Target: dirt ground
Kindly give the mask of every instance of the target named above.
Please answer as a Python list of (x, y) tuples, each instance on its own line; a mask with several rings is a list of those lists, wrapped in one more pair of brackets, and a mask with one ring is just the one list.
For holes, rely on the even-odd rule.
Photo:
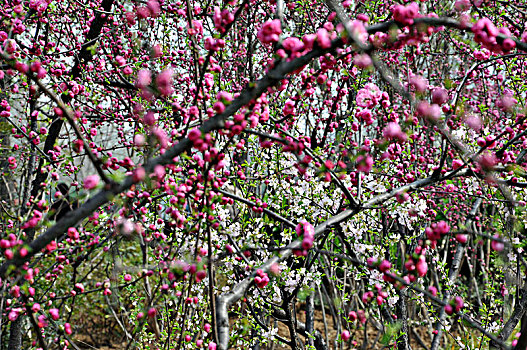
[[(105, 332), (96, 329), (94, 324), (91, 328), (86, 325), (81, 331), (76, 333), (73, 339), (77, 347), (84, 350), (93, 349), (103, 350), (118, 349), (124, 349), (127, 345), (118, 333), (117, 327), (113, 333), (111, 329), (106, 328)], [(342, 349), (382, 349), (387, 347), (381, 343), (381, 339), (384, 333), (382, 329), (377, 329), (372, 323), (368, 323), (364, 333), (364, 328), (352, 330), (351, 335), (351, 341), (356, 341), (357, 346), (344, 345)], [(430, 344), (430, 336), (427, 330), (423, 327), (410, 329), (410, 344), (413, 349), (421, 349), (425, 348), (422, 343), (428, 348)], [(333, 328), (334, 324), (330, 314), (326, 312), (326, 324), (328, 331), (328, 337), (323, 337), (329, 349), (334, 349), (335, 341), (338, 337), (337, 331)], [(315, 329), (324, 335), (325, 329), (323, 314), (321, 310), (315, 310)], [(278, 321), (278, 334), (286, 339), (290, 338), (287, 326)], [(289, 346), (276, 343), (269, 346), (261, 347), (262, 350), (267, 349), (281, 350), (289, 349)], [(305, 322), (305, 311), (298, 311), (297, 316), (299, 321)], [(366, 334), (368, 344), (366, 348), (361, 347), (365, 338)], [(305, 337), (300, 336), (301, 341), (305, 343), (306, 341)]]
[[(342, 349), (361, 349), (366, 334), (368, 344), (365, 349), (381, 349), (385, 347), (381, 342), (381, 338), (384, 333), (382, 330), (378, 330), (372, 323), (367, 323), (366, 332), (364, 332), (364, 328), (358, 329), (351, 331), (351, 342), (356, 341), (358, 345), (354, 347), (355, 346), (344, 345)], [(417, 339), (418, 336), (421, 342), (425, 344), (428, 348), (430, 344), (430, 337), (427, 331), (424, 327), (419, 328), (414, 328), (414, 332), (410, 332), (410, 344), (413, 349), (423, 349), (423, 347)], [(334, 323), (331, 315), (326, 313), (326, 323), (328, 331), (328, 338), (324, 337), (324, 340), (329, 349), (334, 349), (335, 340), (339, 338), (337, 332), (334, 328)], [(315, 310), (315, 329), (324, 335), (325, 333), (325, 326), (323, 320), (323, 314), (321, 310)], [(278, 334), (284, 338), (289, 339), (289, 329), (283, 324), (278, 322)], [(305, 312), (301, 311), (297, 316), (301, 322), (305, 322)], [(289, 349), (288, 346), (275, 345), (275, 350)], [(305, 338), (301, 336), (301, 341), (306, 342)]]

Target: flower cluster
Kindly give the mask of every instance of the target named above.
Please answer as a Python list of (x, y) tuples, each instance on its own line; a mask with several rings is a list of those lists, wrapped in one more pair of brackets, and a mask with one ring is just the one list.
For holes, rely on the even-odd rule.
[(450, 228), (448, 224), (444, 221), (440, 221), (438, 222), (433, 224), (425, 229), (425, 235), (426, 233), (428, 239), (430, 240), (432, 248), (435, 248), (437, 242), (443, 235), (447, 234), (450, 230)]
[(278, 42), (280, 34), (282, 33), (281, 24), (279, 19), (273, 19), (275, 20), (270, 20), (264, 23), (260, 30), (258, 31), (257, 36), (260, 41), (264, 44), (268, 44)]
[(220, 33), (224, 33), (225, 32), (225, 28), (226, 26), (234, 21), (234, 14), (227, 9), (222, 10), (221, 12), (220, 8), (216, 6), (214, 9), (214, 12), (213, 19), (215, 27)]
[(268, 275), (263, 270), (259, 269), (257, 271), (257, 275), (254, 279), (255, 282), (258, 288), (260, 288), (261, 289), (266, 287), (269, 282), (270, 281)]
[(315, 236), (314, 228), (311, 224), (304, 220), (296, 226), (295, 230), (298, 236), (302, 238), (302, 250), (297, 251), (297, 255), (302, 255), (306, 256), (308, 250), (312, 248)]
[[(504, 52), (508, 52), (516, 47), (516, 42), (510, 38), (511, 34), (507, 28), (503, 27), (498, 29), (492, 22), (489, 18), (480, 18), (472, 27), (472, 31), (474, 34), (474, 40), (490, 50), (490, 51), (498, 53), (502, 51)], [(497, 38), (500, 34), (507, 38), (504, 39)]]
[(394, 20), (402, 24), (407, 25), (411, 25), (415, 22), (412, 20), (418, 16), (419, 12), (419, 6), (417, 3), (413, 2), (406, 6), (402, 5), (398, 5), (394, 6), (392, 10), (393, 14)]
[[(374, 287), (375, 287), (377, 295), (375, 299), (376, 302), (378, 306), (382, 305), (383, 304), (385, 299), (389, 297), (387, 292), (382, 290), (382, 286), (381, 285), (377, 283)], [(369, 304), (373, 299), (375, 297), (375, 293), (372, 291), (368, 291), (363, 294), (362, 299), (362, 300), (365, 304)]]
[(457, 296), (451, 300), (450, 301), (446, 306), (445, 304), (445, 311), (448, 315), (452, 315), (454, 312), (458, 312), (464, 307), (464, 303), (462, 298), (459, 296)]

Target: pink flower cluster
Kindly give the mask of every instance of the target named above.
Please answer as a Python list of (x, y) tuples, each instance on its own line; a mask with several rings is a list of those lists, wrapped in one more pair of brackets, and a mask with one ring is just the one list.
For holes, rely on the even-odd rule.
[(296, 226), (295, 231), (299, 237), (303, 237), (302, 244), (302, 250), (295, 252), (297, 255), (301, 255), (306, 256), (308, 250), (312, 248), (315, 236), (315, 231), (313, 225), (304, 220), (303, 220)]
[[(507, 28), (503, 27), (498, 29), (492, 22), (489, 18), (482, 18), (475, 23), (472, 27), (472, 31), (474, 34), (474, 40), (490, 50), (490, 51), (498, 53), (502, 52), (508, 52), (516, 47), (516, 42), (510, 38), (511, 34)], [(504, 39), (499, 39), (497, 35), (508, 37)]]
[(275, 18), (274, 20), (270, 20), (264, 23), (262, 27), (257, 34), (258, 39), (264, 44), (268, 44), (278, 42), (279, 36), (282, 32), (280, 20)]
[(387, 95), (385, 96), (376, 85), (372, 83), (367, 83), (365, 87), (359, 90), (356, 97), (356, 102), (359, 107), (371, 108), (377, 105), (381, 99), (387, 99)]
[(141, 7), (137, 8), (137, 9), (136, 13), (138, 18), (143, 19), (150, 17), (154, 18), (158, 17), (161, 11), (160, 5), (158, 1), (156, 0), (149, 0), (146, 6)]
[(433, 123), (437, 122), (440, 119), (441, 115), (441, 109), (439, 105), (434, 103), (430, 104), (426, 101), (420, 101), (417, 106), (416, 111), (417, 115), (420, 116)]
[(214, 11), (213, 19), (215, 27), (220, 33), (224, 33), (225, 32), (225, 28), (226, 26), (234, 21), (234, 14), (229, 11), (230, 10), (224, 9), (222, 12), (219, 7), (215, 6)]
[(225, 40), (220, 38), (221, 39), (216, 39), (212, 37), (208, 37), (205, 39), (204, 48), (207, 50), (215, 52), (218, 51), (225, 46)]
[(392, 10), (393, 14), (394, 20), (404, 25), (411, 25), (414, 23), (413, 19), (417, 17), (419, 13), (419, 7), (417, 3), (413, 2), (406, 6), (402, 5), (398, 5), (394, 6)]
[(448, 224), (444, 221), (440, 221), (438, 222), (433, 224), (425, 229), (425, 233), (427, 237), (431, 242), (432, 249), (433, 247), (434, 249), (437, 242), (442, 236), (443, 235), (447, 234), (450, 230), (450, 228)]
[(407, 134), (403, 131), (402, 130), (399, 124), (395, 122), (389, 122), (383, 130), (383, 136), (388, 140), (394, 140), (402, 142), (405, 142), (407, 139)]
[(37, 11), (38, 15), (38, 17), (41, 17), (43, 13), (44, 13), (48, 6), (51, 1), (52, 0), (30, 0), (29, 3), (29, 7), (32, 9)]
[(99, 176), (95, 174), (96, 175), (90, 175), (85, 178), (83, 187), (87, 190), (90, 190), (95, 188), (98, 184), (100, 180)]
[(38, 61), (34, 61), (30, 66), (30, 70), (35, 73), (38, 79), (43, 79), (46, 75), (47, 74), (46, 70), (42, 67), (41, 62), (37, 60)]
[[(404, 265), (406, 269), (411, 275), (405, 276), (405, 280), (410, 283), (415, 281), (416, 277), (422, 277), (426, 275), (428, 269), (428, 265), (426, 261), (425, 255), (423, 253), (423, 249), (421, 246), (417, 246), (413, 255), (407, 259)], [(417, 263), (414, 262), (417, 260)]]
[(384, 273), (383, 278), (383, 280), (389, 282), (393, 282), (394, 280), (393, 278), (386, 274), (390, 272), (389, 270), (391, 269), (392, 265), (388, 260), (384, 260), (380, 261), (376, 258), (370, 257), (371, 258), (367, 258), (367, 263), (369, 267), (369, 269), (373, 269), (375, 268), (379, 270), (380, 272)]
[(504, 243), (501, 241), (495, 240), (500, 238), (499, 234), (497, 234), (492, 237), (494, 238), (491, 242), (491, 248), (495, 251), (499, 252), (503, 251), (504, 247)]
[(456, 313), (460, 311), (464, 306), (464, 304), (463, 299), (459, 296), (457, 296), (449, 302), (445, 307), (445, 311), (448, 315), (452, 315), (454, 312), (455, 311)]
[(210, 134), (208, 133), (204, 135), (202, 135), (202, 133), (198, 128), (194, 128), (189, 132), (188, 137), (193, 143), (193, 147), (201, 151), (203, 151), (207, 150), (212, 143), (212, 138)]
[(348, 318), (350, 322), (353, 322), (357, 320), (358, 319), (360, 323), (365, 324), (367, 319), (366, 316), (366, 315), (364, 310), (360, 310), (356, 311), (350, 311), (348, 314)]
[(277, 52), (278, 55), (283, 58), (288, 57), (288, 60), (291, 60), (295, 58), (300, 57), (305, 49), (305, 46), (302, 40), (296, 37), (290, 37), (283, 40), (282, 45), (282, 49), (279, 49)]
[(359, 155), (356, 160), (356, 167), (357, 171), (367, 173), (369, 173), (373, 167), (374, 161), (371, 155), (370, 154), (366, 154), (364, 155)]
[[(13, 258), (15, 254), (11, 248), (15, 248), (23, 244), (23, 241), (18, 239), (17, 238), (14, 234), (9, 234), (11, 235), (8, 235), (7, 239), (1, 239), (0, 242), (0, 248), (5, 249), (4, 254), (4, 255), (7, 259), (11, 259)], [(19, 255), (23, 256), (27, 255), (27, 251), (28, 252), (26, 248), (22, 247), (19, 251)], [(40, 214), (39, 213), (40, 217), (42, 216), (41, 212)]]
[(270, 281), (268, 275), (263, 270), (259, 269), (257, 271), (257, 275), (254, 279), (255, 282), (258, 288), (260, 288), (261, 289), (266, 287), (269, 282)]
[[(385, 299), (389, 296), (387, 292), (382, 290), (382, 286), (379, 283), (375, 284), (375, 288), (377, 292), (377, 297), (375, 298), (376, 302), (379, 306), (383, 304)], [(376, 294), (372, 291), (368, 291), (363, 294), (362, 299), (362, 300), (365, 304), (369, 304), (372, 300)]]
[(172, 94), (174, 90), (172, 84), (173, 86), (173, 72), (171, 69), (167, 69), (163, 71), (156, 77), (156, 80), (157, 88), (162, 97), (163, 96), (168, 96)]
[[(166, 69), (157, 75), (156, 80), (156, 86), (158, 91), (161, 96), (170, 96), (173, 92), (173, 71), (170, 69)], [(148, 69), (144, 69), (139, 71), (137, 76), (136, 83), (136, 87), (140, 89), (143, 97), (149, 99), (153, 97), (153, 94), (149, 87), (152, 82), (152, 74)]]

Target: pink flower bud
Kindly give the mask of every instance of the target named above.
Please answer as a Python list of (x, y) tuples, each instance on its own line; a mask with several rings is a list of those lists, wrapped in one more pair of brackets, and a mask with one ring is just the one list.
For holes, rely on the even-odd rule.
[(445, 311), (448, 315), (452, 315), (454, 310), (452, 306), (453, 305), (447, 304), (445, 307)]
[(455, 237), (455, 238), (459, 243), (464, 244), (467, 242), (467, 235), (463, 234), (457, 234)]
[(421, 256), (419, 259), (419, 260), (416, 265), (416, 270), (419, 276), (421, 277), (425, 276), (427, 272), (428, 266), (424, 257), (425, 256)]
[(437, 88), (433, 90), (432, 95), (432, 102), (435, 104), (441, 105), (445, 103), (448, 99), (448, 94), (446, 90), (442, 88)]
[[(503, 251), (504, 247), (504, 243), (503, 242), (495, 241), (497, 240), (492, 240), (491, 244), (491, 248), (496, 251), (499, 252)], [(499, 239), (501, 237), (497, 234), (492, 237)]]
[(55, 308), (53, 308), (49, 310), (49, 312), (51, 316), (52, 319), (56, 321), (57, 320), (59, 319), (59, 310)]
[(95, 188), (98, 184), (100, 179), (98, 175), (90, 175), (86, 177), (84, 181), (84, 187), (86, 190), (90, 190)]
[(381, 272), (385, 272), (388, 271), (391, 267), (392, 266), (390, 262), (386, 260), (384, 260), (380, 263), (379, 268), (379, 269)]
[(157, 312), (157, 310), (153, 307), (148, 310), (147, 314), (149, 318), (154, 318), (156, 316)]
[(345, 330), (341, 333), (341, 337), (343, 341), (347, 341), (349, 340), (351, 336), (349, 331), (348, 330)]

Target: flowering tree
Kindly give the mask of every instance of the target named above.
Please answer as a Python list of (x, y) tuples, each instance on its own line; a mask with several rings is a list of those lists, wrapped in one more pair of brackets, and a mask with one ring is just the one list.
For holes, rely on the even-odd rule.
[[(313, 349), (382, 347), (439, 349), (443, 347), (523, 349), (527, 348), (527, 311), (525, 204), (527, 139), (526, 98), (527, 6), (521, 1), (476, 0), (399, 2), (244, 0), (220, 1), (93, 1), (11, 0), (0, 7), (0, 116), (2, 144), (0, 304), (0, 349), (80, 349), (95, 330), (101, 338), (119, 340), (123, 348), (158, 349), (204, 348), (219, 349), (283, 346)], [(373, 328), (379, 332), (376, 339), (367, 338)]]

